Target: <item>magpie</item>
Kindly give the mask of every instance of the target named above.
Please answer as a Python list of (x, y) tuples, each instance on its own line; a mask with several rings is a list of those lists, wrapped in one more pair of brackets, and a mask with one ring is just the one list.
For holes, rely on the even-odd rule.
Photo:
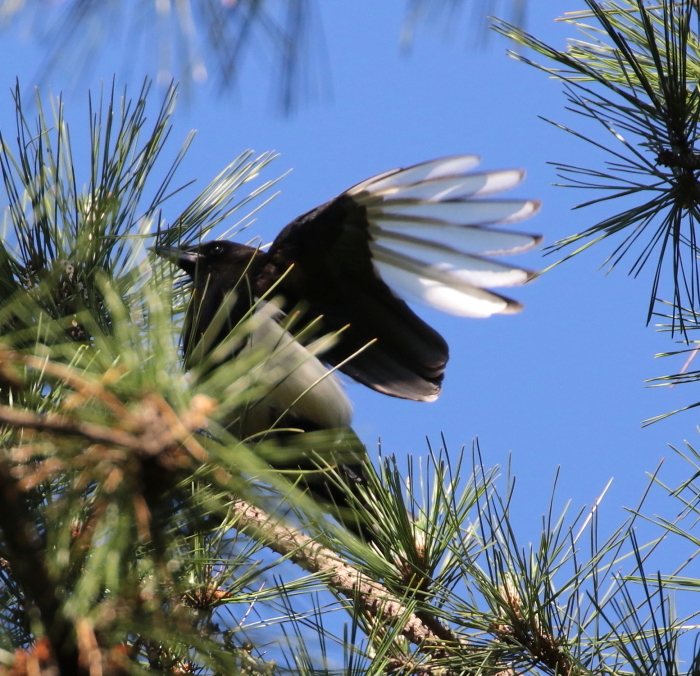
[[(525, 176), (522, 170), (474, 171), (481, 159), (471, 154), (444, 158), (386, 172), (362, 181), (328, 202), (296, 218), (279, 233), (268, 249), (220, 240), (177, 247), (155, 246), (155, 252), (170, 259), (190, 277), (194, 287), (182, 337), (187, 357), (208, 355), (247, 316), (252, 323), (245, 349), (266, 347), (270, 355), (260, 375), (270, 392), (241, 416), (239, 434), (256, 434), (276, 426), (296, 426), (306, 431), (349, 427), (353, 411), (337, 377), (324, 366), (329, 365), (382, 394), (417, 401), (434, 401), (440, 392), (450, 351), (443, 337), (413, 312), (404, 299), (415, 301), (453, 315), (475, 318), (520, 312), (522, 304), (492, 289), (527, 283), (535, 273), (497, 260), (493, 257), (524, 252), (538, 246), (542, 237), (511, 229), (509, 225), (534, 215), (540, 207), (537, 200), (492, 197), (519, 184)], [(324, 334), (335, 334), (335, 340), (302, 345), (284, 328), (285, 316), (294, 309), (300, 310), (306, 321), (318, 323)], [(352, 465), (352, 473), (361, 479), (361, 465)]]

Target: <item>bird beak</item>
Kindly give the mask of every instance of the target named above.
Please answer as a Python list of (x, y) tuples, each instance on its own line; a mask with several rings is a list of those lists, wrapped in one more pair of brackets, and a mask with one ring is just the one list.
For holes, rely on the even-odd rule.
[(189, 267), (196, 264), (200, 258), (200, 254), (195, 251), (170, 246), (156, 245), (147, 249), (153, 252), (157, 255), (166, 259), (182, 268)]

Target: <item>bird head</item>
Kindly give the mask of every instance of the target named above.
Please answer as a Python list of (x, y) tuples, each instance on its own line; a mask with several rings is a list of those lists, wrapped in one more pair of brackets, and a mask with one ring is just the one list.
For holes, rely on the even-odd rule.
[(222, 240), (215, 240), (210, 242), (178, 247), (159, 245), (154, 246), (151, 250), (158, 255), (172, 262), (185, 272), (193, 279), (200, 276), (205, 278), (218, 272), (225, 273), (230, 278), (234, 272), (239, 271), (243, 272), (250, 262), (257, 249), (244, 245)]
[[(193, 294), (188, 307), (183, 338), (187, 355), (202, 338), (207, 330), (216, 328), (206, 342), (213, 345), (225, 337), (228, 333), (246, 313), (254, 301), (252, 290), (248, 281), (248, 272), (258, 249), (228, 241), (216, 240), (211, 242), (177, 247), (157, 245), (152, 248), (153, 252), (171, 262), (184, 271), (193, 283)], [(227, 311), (222, 314), (221, 309), (225, 305)], [(218, 321), (214, 320), (218, 313)]]

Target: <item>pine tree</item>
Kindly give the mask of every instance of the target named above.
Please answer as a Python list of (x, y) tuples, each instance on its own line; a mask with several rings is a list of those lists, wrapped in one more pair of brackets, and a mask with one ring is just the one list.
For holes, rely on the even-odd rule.
[[(520, 542), (510, 519), (517, 504), (510, 474), (482, 467), (478, 444), (465, 455), (433, 450), (402, 477), (393, 458), (382, 458), (357, 506), (376, 524), (376, 543), (361, 543), (306, 496), (297, 475), (272, 472), (267, 461), (282, 453), (315, 454), (319, 468), (343, 484), (322, 436), (299, 434), (282, 447), (273, 438), (245, 443), (225, 431), (232, 410), (261, 395), (256, 373), (271, 355), (255, 352), (197, 375), (183, 369), (179, 340), (190, 289), (166, 262), (148, 253), (155, 234), (166, 244), (205, 234), (231, 217), (243, 226), (251, 209), (261, 208), (274, 179), (249, 189), (274, 156), (243, 154), (167, 222), (163, 209), (186, 188), (175, 181), (190, 137), (169, 164), (164, 159), (176, 91), (169, 89), (152, 124), (146, 119), (148, 84), (133, 97), (112, 90), (89, 100), (88, 158), (78, 158), (60, 100), (52, 100), (50, 118), (39, 101), (36, 122), (25, 116), (19, 85), (15, 91), (16, 130), (0, 130), (0, 165), (7, 204), (7, 230), (0, 247), (0, 424), (0, 674), (57, 674), (410, 673), (421, 674), (678, 674), (698, 671), (694, 596), (700, 584), (692, 569), (698, 541), (695, 531), (700, 454), (688, 446), (689, 478), (678, 487), (667, 487), (653, 474), (649, 490), (658, 486), (680, 504), (673, 519), (644, 516), (644, 500), (612, 534), (598, 532), (599, 501), (588, 511), (555, 513), (553, 499), (536, 544)], [(653, 229), (632, 268), (658, 257), (651, 314), (664, 287), (662, 272), (671, 256), (669, 324), (686, 341), (697, 324), (695, 124), (697, 119), (695, 5), (667, 0), (654, 6), (626, 0), (616, 5), (589, 0), (590, 12), (568, 20), (595, 36), (561, 53), (507, 23), (499, 29), (564, 67), (548, 70), (567, 82), (571, 104), (621, 142), (611, 165), (602, 170), (561, 167), (574, 181), (649, 200), (557, 245), (622, 237), (612, 262)], [(654, 556), (662, 549), (679, 552), (676, 569), (657, 574)], [(637, 525), (650, 520), (659, 534), (650, 542), (638, 542)], [(243, 340), (251, 325), (245, 321), (233, 330), (232, 340)], [(696, 381), (692, 371), (669, 381)]]

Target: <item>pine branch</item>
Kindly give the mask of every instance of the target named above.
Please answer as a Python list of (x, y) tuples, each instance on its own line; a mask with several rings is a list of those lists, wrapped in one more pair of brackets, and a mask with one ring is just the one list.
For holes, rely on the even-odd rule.
[(81, 661), (74, 627), (66, 615), (56, 592), (55, 580), (51, 579), (45, 564), (45, 553), (32, 516), (32, 510), (17, 485), (17, 480), (12, 475), (12, 468), (7, 459), (0, 456), (0, 530), (4, 539), (9, 566), (22, 587), (27, 599), (37, 608), (46, 631), (46, 639), (50, 646), (50, 653), (61, 674), (74, 674), (78, 676), (89, 676)]
[(233, 508), (242, 531), (251, 535), (274, 551), (288, 558), (309, 572), (321, 574), (329, 586), (353, 602), (357, 608), (372, 617), (373, 621), (393, 623), (400, 621), (399, 633), (410, 641), (426, 650), (440, 652), (464, 642), (435, 618), (427, 618), (427, 622), (411, 611), (382, 585), (364, 575), (356, 568), (340, 560), (336, 553), (320, 544), (297, 529), (293, 529), (271, 520), (269, 515), (259, 508), (243, 501), (235, 501)]
[[(78, 436), (93, 443), (107, 444), (132, 450), (145, 456), (159, 457), (170, 453), (182, 443), (198, 461), (203, 462), (208, 459), (206, 452), (197, 442), (189, 438), (194, 429), (187, 429), (162, 399), (149, 397), (140, 402), (141, 412), (137, 418), (125, 421), (127, 425), (137, 427), (141, 433), (137, 435), (131, 434), (119, 429), (85, 422), (65, 416), (50, 413), (42, 415), (6, 406), (0, 406), (0, 422), (14, 428), (53, 432), (70, 436)], [(198, 420), (203, 420), (198, 409), (203, 402), (197, 401), (193, 403)]]
[[(261, 508), (237, 499), (231, 511), (240, 529), (281, 555), (288, 558), (308, 572), (321, 574), (331, 588), (345, 596), (376, 621), (393, 623), (400, 620), (403, 626), (400, 633), (413, 643), (444, 651), (445, 643), (458, 645), (462, 642), (453, 633), (434, 618), (427, 618), (427, 622), (412, 613), (384, 587), (366, 577), (355, 568), (339, 560), (338, 555), (299, 531), (275, 522)], [(119, 429), (87, 423), (68, 416), (53, 414), (42, 415), (5, 406), (0, 406), (0, 422), (12, 428), (54, 432), (61, 435), (81, 437), (92, 443), (122, 447), (149, 457), (161, 459), (175, 454), (182, 443), (198, 462), (207, 462), (211, 458), (192, 436), (192, 432), (206, 425), (204, 411), (212, 409), (213, 401), (194, 400), (190, 414), (184, 414), (189, 424), (182, 424), (183, 416), (179, 416), (162, 400), (150, 396), (140, 402), (138, 408), (141, 412), (138, 418), (123, 419), (121, 424), (127, 427), (137, 427), (138, 434), (129, 433)], [(12, 510), (8, 510), (11, 524), (26, 523), (18, 520)], [(5, 355), (15, 364), (23, 358), (19, 354)], [(166, 466), (182, 467), (182, 459), (173, 462), (171, 457)], [(10, 468), (0, 467), (0, 476), (10, 477)], [(224, 485), (230, 480), (220, 474), (219, 479)]]
[[(555, 243), (550, 251), (571, 250), (563, 261), (614, 235), (618, 241), (605, 263), (613, 267), (631, 256), (630, 274), (637, 276), (647, 264), (655, 268), (647, 317), (650, 322), (667, 280), (671, 290), (672, 326), (686, 335), (688, 318), (695, 323), (700, 315), (700, 272), (696, 234), (700, 209), (697, 142), (699, 137), (700, 97), (695, 86), (700, 43), (695, 22), (696, 4), (680, 0), (665, 0), (653, 6), (641, 0), (585, 0), (591, 12), (568, 15), (562, 19), (583, 34), (581, 39), (570, 39), (567, 50), (558, 50), (508, 22), (498, 21), (495, 30), (551, 61), (553, 65), (540, 64), (521, 54), (510, 55), (564, 82), (570, 109), (589, 123), (581, 133), (559, 123), (552, 123), (608, 154), (606, 168), (588, 168), (555, 162), (567, 186), (597, 191), (602, 194), (578, 206), (582, 207), (605, 202), (613, 213), (602, 221)], [(635, 198), (639, 203), (626, 209), (627, 198)], [(582, 19), (595, 19), (590, 25)], [(619, 201), (621, 211), (614, 212)]]
[[(249, 53), (259, 51), (273, 64), (268, 76), (273, 88), (275, 103), (284, 114), (291, 114), (301, 103), (326, 96), (328, 89), (324, 69), (326, 59), (317, 12), (311, 0), (285, 0), (274, 5), (258, 0), (223, 2), (219, 0), (183, 0), (174, 12), (149, 2), (128, 2), (121, 0), (104, 4), (90, 0), (69, 0), (59, 6), (48, 6), (41, 0), (30, 0), (19, 5), (3, 6), (4, 20), (24, 23), (44, 57), (34, 80), (44, 83), (57, 71), (62, 69), (80, 78), (107, 56), (105, 45), (131, 46), (126, 57), (130, 69), (140, 60), (156, 64), (159, 82), (180, 81), (187, 94), (192, 95), (197, 87), (211, 79), (221, 91), (229, 91), (238, 83)], [(88, 37), (97, 29), (103, 38), (97, 42)], [(107, 70), (113, 72), (119, 69), (111, 63)]]

